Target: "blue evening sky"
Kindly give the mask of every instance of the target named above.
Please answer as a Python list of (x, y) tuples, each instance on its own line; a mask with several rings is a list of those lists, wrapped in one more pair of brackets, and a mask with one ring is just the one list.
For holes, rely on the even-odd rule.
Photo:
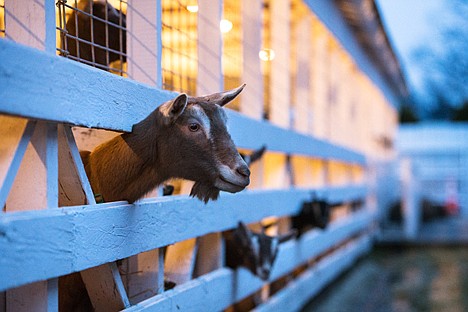
[(414, 65), (414, 60), (411, 59), (411, 54), (414, 49), (422, 45), (434, 45), (434, 41), (438, 40), (437, 35), (437, 28), (440, 24), (437, 18), (441, 16), (440, 12), (445, 10), (444, 5), (444, 0), (376, 0), (377, 4), (380, 10), (382, 19), (396, 53), (399, 58), (402, 67), (406, 75), (408, 86), (417, 90), (421, 90), (421, 81), (417, 69)]

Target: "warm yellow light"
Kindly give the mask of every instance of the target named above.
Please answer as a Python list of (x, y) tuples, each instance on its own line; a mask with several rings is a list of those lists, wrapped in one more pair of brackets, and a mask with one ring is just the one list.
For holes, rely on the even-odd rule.
[(222, 33), (228, 33), (233, 27), (233, 26), (232, 22), (226, 19), (222, 19), (220, 22), (220, 29)]
[(198, 12), (198, 5), (189, 5), (187, 6), (186, 7), (186, 8), (189, 12), (194, 13)]
[(263, 61), (271, 61), (275, 58), (275, 54), (274, 50), (266, 48), (263, 48), (259, 53), (259, 58)]

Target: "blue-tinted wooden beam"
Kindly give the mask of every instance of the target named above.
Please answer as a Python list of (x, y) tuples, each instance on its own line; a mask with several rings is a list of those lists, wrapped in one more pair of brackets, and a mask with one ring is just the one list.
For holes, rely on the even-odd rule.
[[(134, 205), (130, 205), (120, 202), (34, 211), (14, 212), (0, 215), (0, 277), (0, 291), (35, 281), (59, 276), (120, 259), (145, 251), (175, 243), (190, 238), (234, 228), (239, 220), (249, 223), (258, 221), (268, 216), (285, 216), (299, 213), (303, 200), (311, 200), (311, 190), (292, 190), (285, 190), (245, 192), (234, 195), (223, 193), (218, 201), (206, 204), (185, 196), (164, 197), (143, 201)], [(366, 194), (366, 187), (352, 186), (363, 198)], [(337, 193), (348, 194), (345, 187), (333, 189)]]
[[(119, 131), (131, 131), (133, 124), (139, 122), (158, 106), (176, 95), (172, 92), (165, 91), (57, 56), (52, 55), (2, 39), (0, 45), (0, 113), (95, 128), (102, 128)], [(327, 158), (364, 165), (366, 161), (362, 154), (330, 143), (275, 126), (268, 122), (254, 120), (232, 111), (228, 111), (230, 131), (236, 144), (241, 148), (256, 149), (265, 144), (269, 150), (292, 154), (299, 154), (312, 157)]]
[[(236, 272), (224, 268), (205, 275), (157, 296), (148, 299), (125, 310), (126, 312), (145, 311), (191, 311), (196, 307), (202, 306), (205, 310), (214, 311), (222, 310), (260, 289), (265, 284), (246, 270), (241, 269)], [(257, 307), (263, 311), (283, 311), (284, 309), (273, 310), (274, 307), (286, 307), (295, 293), (298, 297), (297, 302), (289, 307), (296, 306), (296, 310), (312, 296), (316, 294), (341, 273), (351, 266), (359, 257), (370, 250), (371, 244), (369, 236), (365, 235), (332, 253), (302, 274), (296, 280), (289, 283), (287, 287), (278, 293), (274, 300), (270, 300), (264, 305)], [(296, 266), (301, 263), (294, 261), (292, 265)], [(294, 292), (299, 289), (300, 293)]]

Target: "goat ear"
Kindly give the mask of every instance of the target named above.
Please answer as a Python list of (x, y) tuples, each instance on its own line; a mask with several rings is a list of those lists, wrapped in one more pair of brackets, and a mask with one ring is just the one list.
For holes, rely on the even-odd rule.
[(217, 104), (221, 106), (223, 106), (227, 104), (236, 98), (239, 93), (243, 90), (246, 85), (245, 83), (237, 88), (227, 91), (216, 93), (209, 95), (201, 97), (200, 98), (202, 101), (206, 101)]
[(239, 221), (238, 226), (236, 232), (239, 240), (243, 246), (249, 246), (251, 243), (251, 232), (245, 224), (241, 221)]
[(285, 234), (279, 235), (278, 238), (279, 243), (282, 243), (296, 237), (297, 235), (297, 231), (294, 229), (289, 232)]
[(183, 94), (178, 95), (174, 100), (164, 103), (159, 109), (164, 118), (164, 121), (166, 125), (168, 125), (174, 122), (184, 111), (187, 105), (188, 97), (186, 94), (182, 93)]
[(259, 149), (254, 151), (250, 156), (250, 162), (252, 163), (260, 159), (263, 155), (266, 150), (266, 145), (264, 145)]

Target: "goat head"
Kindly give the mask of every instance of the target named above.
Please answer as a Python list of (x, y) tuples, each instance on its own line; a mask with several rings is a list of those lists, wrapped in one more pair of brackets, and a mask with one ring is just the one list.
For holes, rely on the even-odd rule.
[(266, 235), (263, 231), (259, 233), (251, 231), (243, 222), (239, 222), (238, 227), (235, 229), (224, 233), (224, 237), (226, 242), (226, 263), (228, 267), (235, 268), (242, 266), (246, 268), (263, 280), (268, 280), (279, 250), (279, 245), (284, 242), (296, 236), (296, 231), (292, 230), (286, 234), (275, 236)]

